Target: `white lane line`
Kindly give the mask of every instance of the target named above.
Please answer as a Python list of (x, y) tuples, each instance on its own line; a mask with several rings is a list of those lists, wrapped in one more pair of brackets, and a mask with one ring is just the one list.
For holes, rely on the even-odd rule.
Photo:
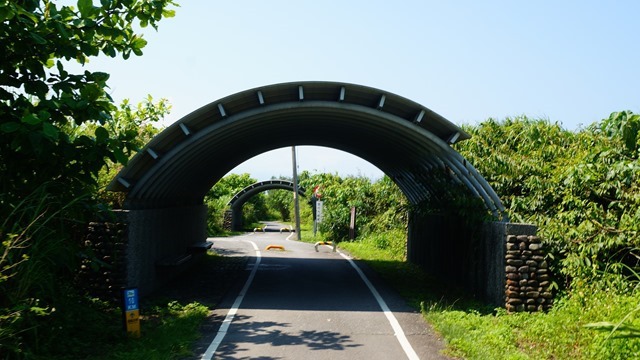
[(398, 321), (391, 311), (386, 303), (359, 267), (347, 256), (343, 253), (339, 252), (340, 255), (347, 260), (360, 276), (375, 298), (394, 331), (395, 335), (408, 358), (412, 360), (419, 360), (419, 358), (406, 337)]
[(243, 240), (252, 244), (254, 249), (256, 252), (256, 259), (252, 271), (247, 280), (244, 286), (238, 295), (219, 329), (216, 336), (203, 355), (202, 354), (201, 360), (211, 360), (213, 357), (218, 347), (219, 347), (227, 332), (251, 284), (259, 267), (261, 260), (261, 253), (255, 242), (247, 240)]
[[(293, 241), (295, 240), (292, 240), (289, 238), (294, 237), (292, 236), (296, 234), (293, 232), (289, 233), (291, 234), (284, 240)], [(295, 241), (297, 241), (296, 239)]]

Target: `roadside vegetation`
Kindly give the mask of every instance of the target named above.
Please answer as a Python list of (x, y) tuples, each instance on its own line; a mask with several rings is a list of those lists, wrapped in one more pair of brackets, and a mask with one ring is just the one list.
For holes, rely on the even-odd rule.
[[(0, 2), (0, 151), (0, 308), (0, 359), (83, 358), (97, 350), (112, 349), (111, 345), (125, 341), (118, 306), (90, 298), (75, 280), (82, 259), (96, 256), (81, 249), (87, 222), (109, 218), (109, 204), (117, 204), (119, 199), (102, 191), (112, 174), (132, 156), (158, 129), (154, 126), (171, 108), (165, 100), (155, 101), (150, 97), (137, 104), (126, 101), (116, 106), (108, 91), (109, 74), (88, 68), (89, 59), (99, 56), (128, 58), (141, 55), (146, 42), (141, 33), (144, 27), (156, 29), (161, 19), (174, 16), (172, 0), (144, 1), (113, 0), (100, 2), (79, 0), (72, 6), (61, 5), (54, 1), (27, 0)], [(166, 318), (188, 316), (192, 308), (165, 305)]]

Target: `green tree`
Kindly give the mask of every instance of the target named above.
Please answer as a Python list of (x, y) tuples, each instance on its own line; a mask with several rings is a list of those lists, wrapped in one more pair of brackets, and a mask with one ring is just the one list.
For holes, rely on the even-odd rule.
[(282, 221), (291, 221), (292, 219), (293, 200), (292, 191), (280, 189), (276, 189), (274, 190), (270, 190), (265, 193), (265, 203), (268, 209), (270, 214), (274, 214), (272, 216)]
[(172, 0), (101, 0), (97, 6), (92, 0), (79, 0), (76, 7), (58, 4), (48, 0), (0, 0), (0, 171), (3, 175), (0, 179), (0, 351), (6, 358), (30, 357), (64, 347), (60, 341), (72, 332), (81, 333), (75, 326), (68, 326), (70, 319), (87, 315), (75, 312), (79, 290), (70, 284), (80, 252), (77, 247), (87, 219), (96, 216), (95, 195), (100, 170), (106, 165), (116, 163), (126, 164), (129, 156), (140, 147), (138, 125), (119, 121), (126, 118), (126, 107), (117, 109), (106, 90), (109, 75), (103, 72), (80, 71), (76, 73), (69, 71), (69, 63), (75, 61), (83, 65), (92, 57), (103, 55), (108, 57), (141, 55), (146, 42), (133, 26), (156, 28), (161, 18), (174, 16)]
[(575, 132), (569, 131), (546, 120), (521, 117), (498, 121), (491, 119), (467, 130), (473, 135), (472, 139), (456, 144), (457, 148), (486, 178), (505, 204), (511, 220), (536, 224), (554, 258), (555, 273), (566, 275), (567, 285), (572, 281), (589, 282), (605, 273), (619, 272), (623, 269), (637, 265), (637, 249), (640, 245), (638, 234), (640, 219), (640, 189), (637, 184), (640, 179), (640, 167), (638, 163), (638, 125), (640, 117), (630, 112), (615, 112), (607, 119)]
[[(76, 7), (59, 6), (53, 1), (26, 0), (22, 1), (5, 1), (0, 4), (0, 171), (11, 176), (3, 176), (0, 186), (4, 206), (10, 199), (23, 198), (48, 181), (64, 182), (64, 194), (72, 198), (84, 194), (85, 186), (95, 184), (97, 172), (105, 165), (107, 159), (126, 164), (129, 152), (134, 151), (136, 134), (109, 125), (116, 109), (106, 89), (109, 75), (105, 73), (85, 71), (79, 74), (69, 73), (66, 65), (71, 60), (84, 65), (90, 58), (101, 54), (111, 57), (119, 55), (126, 59), (132, 54), (141, 55), (146, 42), (142, 36), (134, 31), (134, 22), (143, 27), (150, 25), (156, 29), (159, 19), (175, 15), (168, 7), (174, 3), (170, 0), (146, 1), (118, 0), (101, 1), (98, 7), (90, 0), (79, 0)], [(68, 129), (86, 123), (97, 124), (91, 136), (70, 136)]]
[(312, 189), (316, 186), (320, 186), (321, 190), (324, 210), (324, 219), (319, 230), (331, 239), (338, 240), (347, 239), (349, 235), (350, 213), (351, 207), (356, 207), (357, 214), (356, 219), (356, 227), (360, 235), (365, 235), (382, 232), (393, 229), (403, 229), (406, 225), (407, 214), (406, 199), (402, 193), (392, 180), (386, 176), (374, 183), (368, 178), (361, 176), (348, 176), (343, 178), (336, 174), (312, 174), (303, 171), (300, 175), (300, 185), (306, 189)]
[(388, 176), (384, 176), (379, 180), (372, 184), (372, 193), (374, 194), (373, 211), (372, 209), (373, 216), (367, 228), (367, 233), (379, 233), (391, 230), (405, 229), (407, 224), (408, 218), (407, 207), (408, 203), (406, 198), (397, 185)]
[[(122, 102), (114, 112), (111, 121), (104, 125), (110, 133), (123, 134), (130, 139), (128, 146), (137, 153), (140, 150), (157, 134), (163, 129), (157, 125), (170, 112), (171, 106), (166, 99), (161, 99), (155, 103), (152, 96), (148, 95), (146, 99), (138, 103), (134, 106), (128, 99), (123, 100)], [(107, 191), (106, 186), (115, 178), (117, 174), (123, 167), (122, 163), (111, 160), (107, 160), (105, 166), (99, 171), (97, 184), (99, 201), (107, 204), (113, 208), (122, 208), (124, 200), (125, 194)], [(76, 133), (87, 135), (94, 134), (98, 124), (91, 123), (84, 126), (76, 127)]]
[(228, 200), (237, 193), (241, 190), (257, 182), (257, 180), (251, 177), (251, 175), (247, 173), (241, 174), (230, 174), (224, 177), (217, 182), (209, 191), (206, 196), (208, 198), (228, 198)]

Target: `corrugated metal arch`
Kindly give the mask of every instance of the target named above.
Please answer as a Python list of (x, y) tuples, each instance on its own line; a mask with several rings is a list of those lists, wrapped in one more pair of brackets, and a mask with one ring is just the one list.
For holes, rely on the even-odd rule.
[[(273, 189), (281, 189), (293, 192), (294, 188), (293, 182), (280, 179), (276, 179), (272, 180), (269, 180), (258, 182), (248, 186), (241, 190), (232, 197), (227, 204), (231, 212), (231, 229), (236, 230), (241, 230), (243, 219), (242, 210), (245, 203), (252, 197), (262, 192)], [(297, 193), (301, 196), (305, 197), (305, 189), (299, 188)]]
[[(275, 180), (267, 180), (258, 182), (248, 186), (241, 190), (232, 197), (227, 204), (228, 207), (232, 208), (239, 208), (253, 196), (264, 191), (275, 189), (280, 189), (293, 191), (294, 187), (293, 182), (286, 180), (277, 179)], [(301, 188), (298, 189), (298, 194), (305, 197), (305, 190)]]
[(483, 200), (487, 208), (500, 218), (504, 217), (504, 208), (495, 192), (475, 168), (449, 145), (458, 141), (469, 139), (469, 135), (457, 126), (424, 106), (386, 91), (354, 84), (330, 82), (297, 82), (272, 85), (244, 91), (213, 102), (184, 117), (153, 138), (144, 150), (135, 156), (109, 186), (109, 190), (128, 192), (125, 207), (132, 209), (139, 209), (201, 204), (205, 194), (218, 180), (236, 166), (248, 159), (269, 150), (292, 145), (314, 145), (335, 148), (354, 154), (372, 163), (393, 179), (412, 203), (417, 203), (430, 197), (429, 175), (447, 168), (451, 177)]

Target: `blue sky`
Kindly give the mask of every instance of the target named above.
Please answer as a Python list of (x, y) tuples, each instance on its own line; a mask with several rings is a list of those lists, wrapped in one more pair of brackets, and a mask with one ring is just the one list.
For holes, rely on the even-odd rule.
[[(566, 129), (578, 129), (608, 116), (613, 111), (628, 110), (640, 113), (640, 31), (636, 25), (640, 10), (639, 1), (420, 1), (278, 1), (191, 1), (181, 1), (175, 17), (161, 21), (158, 33), (149, 28), (144, 31), (148, 43), (143, 56), (125, 61), (99, 58), (92, 61), (89, 67), (110, 73), (111, 94), (118, 101), (126, 97), (135, 102), (150, 94), (157, 98), (168, 98), (173, 106), (172, 114), (166, 119), (167, 125), (202, 106), (225, 96), (247, 89), (275, 83), (306, 80), (342, 81), (380, 88), (416, 101), (457, 124), (476, 124), (491, 117), (500, 119), (523, 114), (561, 123)], [(370, 164), (339, 152), (311, 147), (298, 148), (298, 162), (300, 170), (323, 171), (377, 177), (382, 174)], [(292, 173), (290, 148), (264, 154), (240, 166), (234, 172), (249, 172), (259, 180)]]

